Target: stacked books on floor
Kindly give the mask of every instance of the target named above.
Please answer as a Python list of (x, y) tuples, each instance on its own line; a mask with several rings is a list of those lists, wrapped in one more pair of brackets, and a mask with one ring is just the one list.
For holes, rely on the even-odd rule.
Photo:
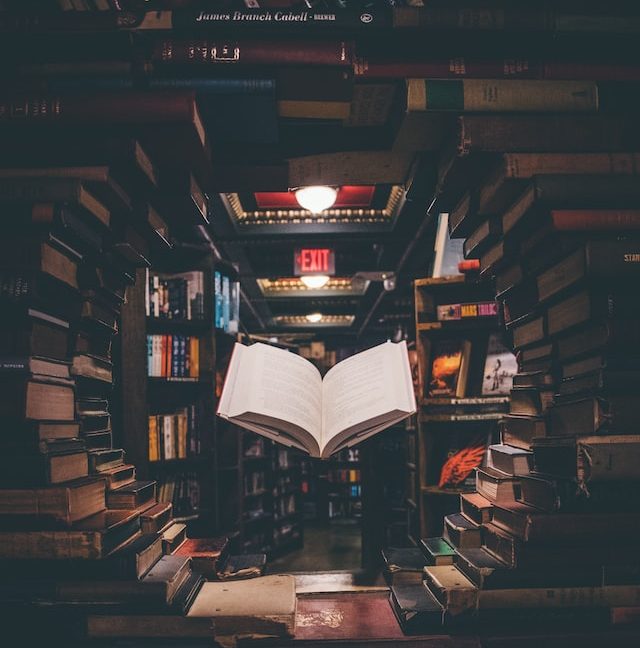
[(1, 559), (5, 576), (1, 596), (6, 606), (59, 609), (142, 607), (147, 610), (183, 609), (202, 579), (191, 572), (190, 559), (164, 555), (164, 535), (172, 532), (171, 505), (157, 503), (155, 481), (137, 481), (135, 467), (126, 463), (123, 449), (113, 447), (109, 402), (113, 381), (110, 349), (127, 288), (135, 274), (131, 253), (120, 254), (110, 212), (79, 180), (26, 179), (3, 186), (2, 208), (12, 220), (3, 242), (2, 276), (3, 344), (0, 360), (0, 381), (3, 387), (0, 412), (3, 435), (0, 486)]
[[(544, 626), (559, 624), (607, 624), (619, 618), (621, 610), (637, 610), (640, 582), (635, 538), (640, 526), (640, 472), (639, 397), (640, 317), (636, 286), (640, 273), (640, 198), (635, 181), (623, 171), (608, 176), (578, 175), (581, 169), (605, 168), (599, 155), (536, 155), (530, 161), (537, 173), (526, 181), (507, 179), (503, 156), (498, 156), (498, 169), (490, 184), (480, 186), (466, 215), (484, 235), (484, 243), (475, 249), (484, 278), (495, 277), (497, 292), (519, 364), (511, 392), (509, 414), (501, 421), (501, 443), (490, 445), (485, 465), (476, 469), (476, 493), (462, 494), (460, 512), (445, 516), (443, 539), (456, 551), (440, 564), (427, 552), (424, 582), (413, 586), (413, 591), (392, 591), (392, 604), (405, 628), (475, 624), (495, 621)], [(483, 207), (491, 194), (492, 208)]]
[[(120, 236), (132, 215), (122, 208), (112, 211), (88, 188), (101, 188), (100, 195), (108, 198), (107, 185), (66, 178), (22, 176), (15, 170), (11, 182), (0, 180), (0, 206), (6, 216), (0, 264), (0, 306), (3, 316), (0, 328), (0, 427), (2, 431), (0, 467), (0, 561), (4, 575), (0, 592), (5, 628), (19, 630), (26, 645), (62, 633), (67, 642), (84, 635), (88, 617), (90, 634), (105, 636), (104, 618), (129, 619), (137, 614), (165, 619), (172, 615), (182, 620), (195, 603), (200, 631), (212, 636), (211, 619), (217, 615), (210, 590), (201, 592), (206, 576), (228, 581), (262, 575), (266, 556), (230, 556), (227, 539), (188, 540), (185, 525), (174, 520), (172, 503), (159, 501), (156, 481), (137, 479), (135, 466), (127, 463), (123, 449), (113, 447), (110, 402), (114, 380), (111, 350), (127, 288), (135, 281), (136, 267), (146, 264), (144, 239), (128, 236), (126, 244)], [(274, 586), (292, 610), (296, 607), (294, 581), (281, 577)], [(282, 634), (292, 631), (292, 618), (283, 607), (283, 622), (274, 623)], [(233, 630), (233, 606), (230, 601), (228, 625)], [(115, 633), (127, 623), (111, 625)], [(84, 175), (83, 168), (77, 166), (73, 173)]]

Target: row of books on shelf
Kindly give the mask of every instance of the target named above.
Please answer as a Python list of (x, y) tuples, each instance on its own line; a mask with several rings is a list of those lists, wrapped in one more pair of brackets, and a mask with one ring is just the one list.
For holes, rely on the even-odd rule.
[(275, 468), (284, 470), (290, 468), (294, 465), (292, 461), (291, 451), (285, 448), (276, 448), (275, 464)]
[(361, 471), (358, 469), (334, 469), (336, 468), (330, 470), (329, 475), (329, 481), (336, 483), (353, 483), (360, 482), (361, 478)]
[(279, 498), (274, 502), (274, 516), (276, 520), (289, 516), (297, 512), (296, 497), (293, 493), (285, 497)]
[(196, 405), (192, 404), (182, 409), (173, 413), (150, 415), (148, 419), (149, 449), (149, 461), (155, 461), (181, 459), (200, 454), (201, 444), (199, 421)]
[(290, 491), (295, 488), (297, 488), (297, 480), (292, 476), (290, 472), (288, 472), (283, 475), (278, 476), (275, 483), (274, 490), (274, 496), (279, 496)]
[(186, 378), (199, 379), (200, 363), (199, 352), (200, 342), (198, 337), (178, 334), (166, 335), (153, 334), (147, 336), (147, 373), (148, 377), (169, 378)]
[(158, 500), (162, 502), (167, 502), (172, 503), (175, 517), (183, 517), (195, 515), (199, 512), (201, 495), (200, 484), (197, 473), (191, 472), (187, 472), (164, 477), (158, 482)]
[(362, 518), (362, 503), (357, 499), (352, 499), (348, 500), (342, 499), (330, 499), (328, 503), (328, 515), (329, 519), (342, 518)]
[(204, 274), (201, 270), (168, 275), (152, 273), (147, 270), (146, 299), (146, 315), (150, 318), (180, 320), (201, 320), (205, 318), (204, 299), (205, 289)]
[(360, 458), (360, 447), (349, 447), (351, 448), (346, 448), (335, 454), (332, 458), (339, 461), (353, 463), (359, 462)]
[(343, 491), (338, 491), (338, 492), (331, 490), (328, 497), (332, 498), (334, 497), (337, 498), (343, 497), (356, 498), (360, 498), (362, 494), (362, 488), (361, 484), (348, 484), (348, 488)]
[(244, 490), (244, 495), (247, 496), (265, 493), (266, 486), (266, 475), (264, 471), (255, 471), (244, 474), (243, 478)]
[(240, 312), (240, 286), (239, 282), (232, 279), (227, 275), (217, 270), (214, 274), (214, 323), (216, 328), (231, 334), (237, 333), (239, 328)]

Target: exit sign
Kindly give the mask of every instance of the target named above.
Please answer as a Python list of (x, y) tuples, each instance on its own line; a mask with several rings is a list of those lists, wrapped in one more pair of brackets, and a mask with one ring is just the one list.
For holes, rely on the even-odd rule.
[(322, 274), (331, 276), (335, 274), (335, 255), (334, 250), (327, 248), (297, 248), (294, 253), (294, 276), (300, 276), (314, 274)]

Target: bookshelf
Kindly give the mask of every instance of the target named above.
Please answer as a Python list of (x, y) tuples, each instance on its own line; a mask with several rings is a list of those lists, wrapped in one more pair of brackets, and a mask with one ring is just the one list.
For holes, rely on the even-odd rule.
[(224, 421), (219, 421), (218, 440), (218, 516), (220, 528), (226, 532), (234, 532), (237, 544), (247, 553), (266, 553), (271, 557), (301, 546), (303, 541), (303, 529), (300, 496), (300, 462), (298, 453), (273, 443), (269, 440)]
[(215, 419), (216, 332), (213, 323), (214, 302), (213, 287), (214, 261), (209, 253), (184, 255), (177, 247), (174, 252), (167, 253), (147, 271), (139, 271), (135, 288), (123, 312), (122, 331), (122, 391), (128, 395), (123, 401), (124, 447), (142, 476), (157, 480), (160, 500), (172, 501), (176, 518), (189, 524), (191, 535), (214, 533), (217, 529)]
[(358, 520), (362, 518), (362, 468), (360, 458), (360, 449), (356, 447), (343, 450), (331, 457), (328, 467), (328, 516), (329, 520), (340, 518)]
[(416, 418), (416, 431), (407, 433), (407, 511), (409, 540), (414, 543), (420, 538), (441, 535), (443, 516), (458, 509), (459, 493), (474, 490), (474, 472), (471, 467), (481, 464), (486, 446), (497, 439), (497, 422), (508, 409), (510, 377), (515, 371), (515, 360), (510, 354), (514, 367), (502, 360), (491, 373), (487, 358), (502, 350), (499, 335), (500, 317), (490, 287), (479, 283), (471, 276), (455, 275), (447, 277), (419, 279), (414, 282), (416, 335), (418, 412)]

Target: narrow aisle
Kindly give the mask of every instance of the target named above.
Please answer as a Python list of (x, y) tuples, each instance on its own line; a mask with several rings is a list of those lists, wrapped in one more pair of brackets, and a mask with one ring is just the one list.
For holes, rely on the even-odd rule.
[(304, 547), (275, 560), (269, 562), (268, 573), (349, 570), (358, 570), (361, 566), (361, 535), (360, 526), (356, 524), (333, 523), (328, 526), (315, 526), (306, 524), (305, 531)]

